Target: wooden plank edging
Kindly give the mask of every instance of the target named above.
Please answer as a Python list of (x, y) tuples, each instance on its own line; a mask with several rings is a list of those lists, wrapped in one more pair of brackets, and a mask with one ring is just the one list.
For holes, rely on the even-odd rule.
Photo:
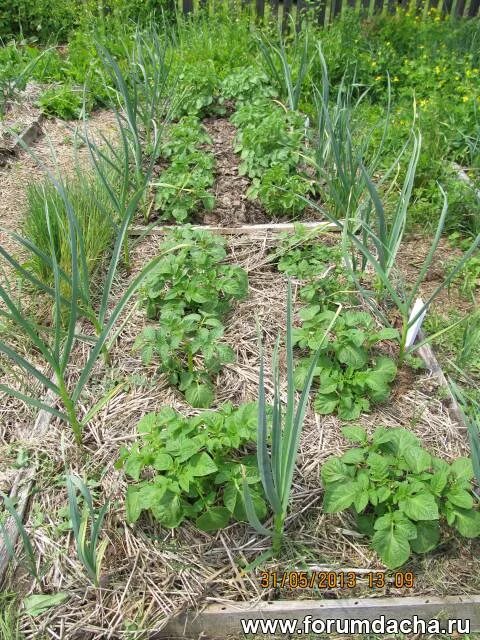
[[(221, 235), (254, 235), (258, 233), (265, 235), (269, 233), (294, 232), (295, 226), (299, 224), (308, 229), (315, 229), (340, 232), (340, 228), (337, 224), (324, 221), (308, 222), (303, 222), (299, 221), (295, 223), (273, 223), (246, 225), (235, 227), (228, 227), (204, 225), (192, 225), (193, 230), (202, 230)], [(169, 225), (150, 228), (141, 226), (132, 226), (129, 230), (129, 235), (134, 236), (162, 236), (174, 229), (182, 228), (182, 225)]]
[(42, 123), (45, 117), (41, 113), (37, 118), (37, 119), (31, 122), (20, 134), (16, 139), (15, 144), (10, 147), (0, 147), (0, 166), (4, 166), (8, 161), (17, 156), (21, 149), (32, 144), (42, 133)]
[[(35, 466), (20, 470), (16, 477), (9, 495), (12, 499), (16, 498), (16, 511), (23, 522), (28, 502), (33, 486), (37, 469), (37, 463)], [(54, 415), (42, 408), (37, 415), (31, 434), (32, 436), (41, 437), (46, 434)], [(0, 584), (1, 586), (10, 561), (10, 556), (3, 537), (0, 531)], [(9, 515), (4, 526), (13, 548), (15, 548), (19, 535), (19, 531), (13, 517)], [(49, 389), (42, 401), (47, 405), (53, 407), (57, 400), (56, 395)]]
[(258, 620), (296, 619), (301, 622), (306, 615), (322, 621), (356, 619), (372, 621), (384, 615), (386, 619), (403, 620), (412, 620), (414, 615), (427, 622), (436, 618), (443, 620), (461, 619), (470, 621), (470, 632), (480, 630), (480, 595), (466, 596), (428, 597), (357, 598), (331, 600), (262, 601), (254, 603), (237, 603), (211, 604), (200, 612), (187, 612), (172, 618), (162, 630), (149, 634), (149, 640), (161, 640), (167, 638), (224, 638), (230, 635), (242, 636), (241, 620), (251, 619)]

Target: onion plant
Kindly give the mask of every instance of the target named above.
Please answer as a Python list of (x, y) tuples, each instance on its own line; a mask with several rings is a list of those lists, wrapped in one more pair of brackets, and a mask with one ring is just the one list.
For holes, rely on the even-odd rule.
[[(364, 299), (381, 318), (383, 322), (388, 324), (388, 319), (376, 302), (378, 295), (395, 306), (399, 314), (401, 323), (398, 361), (399, 367), (403, 362), (406, 354), (418, 348), (419, 344), (415, 345), (407, 343), (408, 332), (426, 312), (436, 297), (451, 283), (480, 244), (480, 233), (472, 242), (469, 248), (424, 302), (418, 303), (420, 290), (425, 277), (431, 265), (442, 235), (448, 210), (447, 198), (441, 186), (444, 202), (435, 233), (425, 260), (415, 279), (406, 285), (401, 276), (397, 267), (397, 258), (405, 233), (408, 210), (414, 184), (416, 170), (421, 148), (421, 135), (412, 130), (410, 143), (412, 147), (403, 185), (392, 214), (387, 214), (379, 191), (372, 178), (371, 173), (362, 163), (360, 167), (367, 192), (368, 200), (359, 203), (359, 212), (354, 215), (355, 223), (353, 229), (349, 218), (341, 220), (327, 210), (312, 202), (310, 204), (341, 229), (343, 238), (344, 260), (360, 293)], [(367, 266), (372, 269), (376, 278), (376, 291), (372, 291), (365, 286), (362, 276)], [(434, 335), (425, 338), (423, 342), (434, 339), (451, 328), (447, 327)], [(396, 162), (400, 159), (406, 149), (405, 146)], [(384, 174), (380, 184), (387, 178)]]
[(265, 394), (263, 352), (260, 344), (260, 362), (258, 402), (257, 453), (258, 467), (263, 488), (267, 499), (274, 514), (273, 528), (268, 528), (261, 524), (257, 517), (246, 479), (244, 477), (243, 490), (246, 510), (249, 521), (258, 533), (272, 538), (272, 552), (277, 557), (283, 545), (285, 523), (290, 501), (293, 477), (310, 390), (315, 370), (322, 346), (337, 318), (341, 308), (336, 313), (324, 334), (319, 347), (311, 362), (297, 406), (295, 406), (294, 364), (293, 356), (292, 323), (293, 310), (291, 284), (289, 280), (288, 287), (286, 329), (287, 386), (287, 403), (284, 416), (281, 403), (280, 382), (278, 358), (279, 339), (276, 343), (273, 358), (274, 397), (270, 431), (271, 439), (271, 454), (268, 448), (269, 430), (267, 426), (267, 406)]
[[(18, 512), (12, 499), (0, 491), (0, 497), (6, 510), (10, 515), (19, 533), (22, 543), (25, 556), (25, 560), (22, 564), (29, 574), (40, 584), (41, 574), (37, 562), (36, 556), (28, 533), (23, 523), (22, 517)], [(15, 559), (21, 563), (20, 557), (16, 552), (9, 532), (4, 524), (0, 520), (0, 537), (3, 538), (4, 544), (11, 559)]]
[[(288, 53), (283, 36), (279, 28), (278, 35), (278, 45), (263, 34), (257, 34), (256, 39), (264, 64), (264, 70), (281, 98), (286, 101), (289, 109), (293, 111), (298, 110), (300, 99), (312, 60), (308, 48), (308, 31), (296, 35), (291, 49)], [(293, 63), (289, 62), (289, 53)]]
[[(47, 171), (62, 203), (62, 223), (69, 247), (69, 264), (60, 263), (57, 251), (55, 228), (59, 207), (52, 207), (47, 199), (44, 203), (44, 225), (48, 239), (47, 246), (40, 247), (30, 239), (4, 229), (15, 240), (51, 274), (51, 281), (44, 281), (29, 264), (21, 264), (13, 254), (0, 246), (0, 255), (8, 264), (14, 276), (19, 277), (42, 294), (52, 309), (52, 318), (49, 327), (42, 326), (35, 317), (27, 314), (19, 298), (15, 299), (8, 285), (0, 284), (0, 315), (14, 331), (25, 337), (35, 352), (35, 360), (26, 358), (12, 341), (0, 337), (0, 353), (30, 380), (36, 380), (41, 390), (48, 389), (60, 400), (61, 407), (51, 406), (41, 399), (41, 391), (30, 385), (30, 394), (5, 383), (0, 385), (1, 390), (37, 408), (45, 410), (69, 423), (73, 430), (77, 443), (81, 443), (83, 427), (93, 416), (91, 409), (81, 420), (77, 412), (82, 392), (101, 353), (107, 355), (107, 342), (117, 321), (145, 276), (155, 267), (162, 255), (150, 262), (129, 284), (116, 303), (112, 306), (112, 290), (123, 253), (127, 266), (129, 262), (127, 239), (129, 227), (146, 191), (157, 155), (162, 123), (153, 122), (151, 148), (143, 153), (144, 140), (138, 95), (135, 83), (128, 82), (114, 58), (99, 45), (106, 70), (114, 82), (121, 106), (115, 111), (121, 142), (116, 146), (104, 135), (98, 144), (91, 141), (87, 127), (83, 135), (99, 185), (103, 186), (108, 206), (103, 197), (94, 201), (114, 228), (109, 264), (98, 280), (98, 285), (94, 288), (88, 265), (85, 233), (63, 180)], [(75, 338), (86, 339), (79, 332), (80, 322), (83, 318), (92, 324), (95, 336), (88, 336), (90, 350), (80, 376), (72, 386), (68, 381), (68, 366), (73, 356)], [(154, 82), (158, 83), (155, 90), (146, 92), (152, 102), (158, 99), (165, 84), (167, 69), (163, 67)], [(94, 405), (97, 412), (107, 400), (106, 396)], [(49, 369), (53, 374), (52, 378), (45, 372)], [(44, 365), (36, 364), (40, 358)]]
[[(108, 502), (97, 511), (94, 507), (91, 493), (87, 485), (79, 477), (68, 473), (66, 481), (70, 518), (78, 556), (85, 569), (87, 574), (95, 586), (99, 585), (101, 566), (108, 542), (106, 538), (100, 542), (100, 535), (104, 519), (108, 509)], [(80, 506), (80, 495), (84, 506)], [(87, 530), (90, 531), (87, 537)]]
[[(379, 163), (388, 129), (391, 97), (390, 84), (388, 86), (388, 97), (380, 142), (374, 142), (373, 133), (380, 125), (376, 124), (371, 131), (354, 140), (353, 121), (355, 114), (368, 92), (358, 85), (354, 76), (350, 81), (345, 73), (340, 83), (334, 103), (330, 104), (330, 84), (326, 62), (319, 44), (317, 49), (322, 75), (322, 88), (313, 87), (317, 124), (313, 145), (315, 168), (318, 176), (325, 184), (326, 195), (333, 208), (332, 214), (349, 222), (349, 229), (354, 229), (358, 221), (358, 217), (362, 217), (364, 208), (368, 206), (367, 189), (364, 173), (373, 177)], [(398, 161), (384, 174), (384, 181)], [(360, 95), (354, 99), (355, 92)], [(375, 152), (371, 151), (375, 144)]]

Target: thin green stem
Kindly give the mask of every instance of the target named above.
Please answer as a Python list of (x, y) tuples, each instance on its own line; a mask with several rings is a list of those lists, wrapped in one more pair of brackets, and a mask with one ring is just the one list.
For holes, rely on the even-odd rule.
[(75, 440), (78, 446), (82, 444), (82, 426), (78, 419), (75, 408), (75, 405), (69, 393), (62, 375), (61, 377), (57, 375), (58, 380), (59, 394), (65, 408), (67, 417), (74, 434)]

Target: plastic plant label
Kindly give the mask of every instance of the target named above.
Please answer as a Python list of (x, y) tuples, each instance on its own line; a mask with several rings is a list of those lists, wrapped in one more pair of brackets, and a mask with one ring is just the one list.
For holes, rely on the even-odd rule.
[[(407, 348), (411, 346), (415, 341), (422, 324), (427, 311), (426, 307), (412, 325), (408, 328), (405, 346)], [(424, 303), (421, 298), (417, 298), (415, 302), (409, 318), (409, 324), (412, 319), (416, 317), (420, 311), (424, 307)]]

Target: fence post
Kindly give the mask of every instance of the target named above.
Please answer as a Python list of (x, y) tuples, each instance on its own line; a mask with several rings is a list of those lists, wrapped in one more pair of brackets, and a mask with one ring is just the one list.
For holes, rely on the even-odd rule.
[(282, 27), (282, 32), (286, 31), (288, 27), (290, 11), (291, 10), (292, 0), (284, 0), (283, 3)]
[(370, 15), (370, 0), (362, 0), (361, 7), (362, 5), (362, 14), (367, 17)]
[(453, 2), (453, 0), (443, 0), (442, 10), (442, 14), (446, 16), (446, 15), (450, 15), (451, 13)]
[(189, 13), (193, 12), (193, 0), (183, 0), (183, 11), (184, 15), (188, 15)]
[(273, 17), (276, 22), (278, 22), (278, 17), (279, 1), (277, 0), (270, 0), (271, 8), (271, 12)]
[(476, 16), (477, 15), (480, 4), (480, 0), (471, 0), (471, 2), (468, 13), (468, 17), (472, 18)]
[(336, 17), (336, 16), (340, 14), (342, 9), (342, 0), (332, 0), (331, 3), (331, 10), (329, 20), (330, 24)]
[(318, 24), (321, 28), (325, 26), (326, 1), (327, 0), (318, 0), (317, 9), (316, 13), (317, 17)]
[(297, 8), (296, 25), (296, 29), (298, 33), (300, 31), (302, 26), (302, 22), (307, 10), (307, 7), (306, 0), (297, 0)]

